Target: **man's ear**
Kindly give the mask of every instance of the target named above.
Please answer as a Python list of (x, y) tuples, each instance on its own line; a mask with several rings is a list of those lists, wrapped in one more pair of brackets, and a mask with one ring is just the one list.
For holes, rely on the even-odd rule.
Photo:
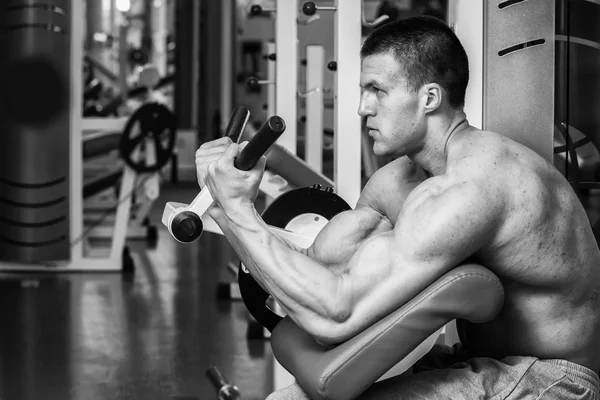
[(442, 89), (438, 84), (434, 83), (430, 83), (423, 86), (422, 89), (425, 104), (424, 105), (424, 109), (425, 113), (428, 113), (434, 111), (440, 107), (442, 103), (443, 95)]

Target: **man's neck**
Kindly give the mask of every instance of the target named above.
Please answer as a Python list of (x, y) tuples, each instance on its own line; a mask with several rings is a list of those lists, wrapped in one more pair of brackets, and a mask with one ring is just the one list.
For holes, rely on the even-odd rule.
[(426, 142), (421, 151), (408, 157), (434, 176), (441, 175), (445, 173), (447, 165), (448, 153), (448, 146), (453, 137), (459, 133), (469, 128), (469, 125), (464, 112), (460, 111), (455, 114), (452, 118), (432, 124), (425, 137)]

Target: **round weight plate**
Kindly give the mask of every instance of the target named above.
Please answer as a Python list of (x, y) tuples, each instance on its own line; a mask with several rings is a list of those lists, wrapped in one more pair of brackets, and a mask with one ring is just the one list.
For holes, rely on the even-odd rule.
[[(161, 169), (168, 163), (172, 156), (175, 145), (176, 133), (176, 120), (174, 115), (165, 105), (158, 103), (147, 103), (140, 106), (132, 115), (129, 119), (121, 137), (120, 148), (120, 154), (124, 161), (133, 169), (139, 173), (148, 173), (155, 172)], [(141, 156), (146, 147), (144, 142), (148, 139), (152, 140), (155, 153), (154, 162), (150, 164), (147, 163), (146, 157)], [(135, 158), (136, 149), (139, 156)]]
[[(261, 215), (264, 221), (269, 225), (284, 228), (289, 225), (308, 225), (305, 215), (310, 215), (317, 227), (313, 229), (306, 226), (302, 229), (316, 231), (319, 225), (322, 229), (322, 219), (329, 220), (338, 214), (351, 208), (343, 199), (336, 194), (315, 188), (298, 188), (286, 192), (273, 201)], [(266, 303), (270, 295), (259, 285), (249, 273), (245, 272), (240, 262), (238, 273), (238, 284), (243, 301), (251, 315), (262, 325), (271, 332), (282, 318), (269, 309)], [(320, 217), (319, 221), (314, 221), (314, 216)]]

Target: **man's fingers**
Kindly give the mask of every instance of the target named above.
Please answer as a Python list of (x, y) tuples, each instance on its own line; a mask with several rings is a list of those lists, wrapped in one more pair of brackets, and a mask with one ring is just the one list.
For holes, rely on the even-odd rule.
[(221, 156), (219, 155), (217, 156), (212, 156), (207, 158), (205, 157), (200, 157), (195, 159), (195, 162), (196, 166), (205, 165), (213, 163), (217, 161)]
[(261, 171), (265, 169), (266, 164), (267, 160), (266, 156), (263, 155), (259, 160), (256, 165), (255, 168)]
[(212, 141), (203, 143), (196, 151), (195, 154), (196, 157), (204, 155), (208, 155), (222, 152), (230, 145), (232, 144), (232, 140), (227, 137), (223, 137)]
[(234, 143), (227, 148), (224, 154), (225, 157), (231, 159), (236, 157), (239, 153), (241, 149), (241, 146), (235, 143)]
[(227, 146), (231, 144), (232, 142), (230, 138), (228, 137), (223, 137), (218, 139), (203, 143), (200, 147), (201, 148), (209, 149), (210, 148), (222, 146)]
[(196, 158), (201, 157), (206, 157), (214, 155), (219, 155), (221, 154), (227, 149), (228, 145), (220, 145), (222, 146), (217, 146), (209, 148), (201, 148), (196, 151), (195, 156)]

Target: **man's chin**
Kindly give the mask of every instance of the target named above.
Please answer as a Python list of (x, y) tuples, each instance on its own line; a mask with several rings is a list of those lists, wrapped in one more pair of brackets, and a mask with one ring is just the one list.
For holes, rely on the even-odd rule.
[(379, 145), (378, 147), (376, 142), (373, 146), (373, 152), (375, 156), (380, 157), (389, 157), (398, 158), (406, 155), (404, 153), (380, 146)]
[(375, 155), (380, 157), (388, 155), (387, 154), (387, 150), (380, 146), (379, 147), (376, 141), (373, 146), (373, 152)]

